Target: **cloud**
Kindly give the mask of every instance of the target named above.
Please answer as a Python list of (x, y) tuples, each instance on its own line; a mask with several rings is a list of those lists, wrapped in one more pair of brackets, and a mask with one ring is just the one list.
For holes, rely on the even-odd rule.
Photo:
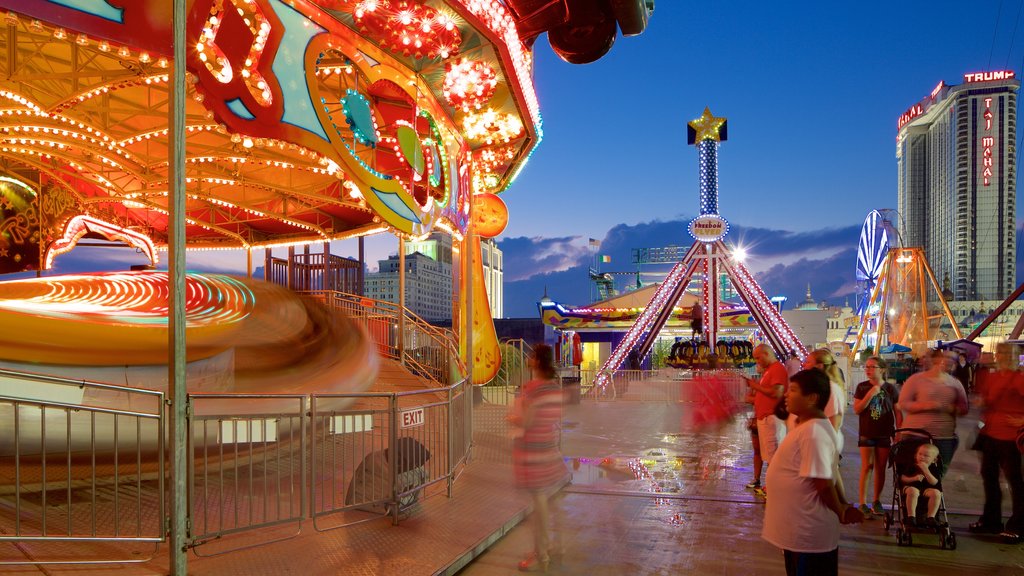
[[(832, 303), (840, 303), (848, 297), (854, 306), (856, 288), (854, 276), (856, 250), (860, 229), (860, 225), (798, 232), (758, 227), (733, 226), (728, 237), (732, 243), (744, 246), (751, 255), (746, 264), (767, 294), (787, 296), (790, 307), (802, 301), (809, 282), (815, 300), (827, 299)], [(593, 301), (588, 271), (593, 254), (587, 245), (578, 246), (579, 239), (573, 237), (549, 238), (507, 238), (498, 244), (505, 254), (505, 315), (509, 317), (528, 317), (537, 315), (536, 303), (546, 291), (553, 300), (570, 305), (583, 305)], [(603, 272), (635, 272), (634, 249), (674, 245), (687, 246), (685, 232), (689, 218), (673, 220), (658, 220), (632, 225), (618, 225), (609, 230), (596, 253), (610, 256), (612, 262), (600, 265)], [(635, 281), (633, 274), (622, 274), (618, 283), (620, 289)], [(669, 266), (644, 265), (641, 272), (665, 272)], [(556, 246), (564, 251), (556, 256), (551, 249)], [(535, 254), (529, 251), (539, 248), (543, 250)]]
[(576, 236), (565, 236), (552, 238), (532, 237), (534, 238), (522, 237), (506, 238), (499, 241), (498, 246), (503, 252), (504, 275), (507, 282), (527, 279), (535, 275), (563, 271), (586, 263), (590, 257), (587, 240)]

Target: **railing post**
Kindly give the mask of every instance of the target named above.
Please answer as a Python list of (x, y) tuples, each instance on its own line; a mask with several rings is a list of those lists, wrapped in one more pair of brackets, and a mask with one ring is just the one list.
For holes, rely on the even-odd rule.
[(392, 485), (391, 490), (392, 515), (393, 525), (397, 525), (399, 521), (398, 475), (398, 456), (396, 448), (398, 433), (398, 418), (399, 420), (397, 395), (393, 393), (390, 396), (390, 413), (389, 442), (389, 464), (391, 472)]
[[(448, 399), (447, 406), (448, 410), (447, 419), (448, 439), (447, 462), (447, 496), (451, 499), (452, 493), (454, 470), (452, 454), (454, 453), (455, 447), (454, 420), (455, 422), (454, 413), (455, 407), (453, 402), (455, 385), (447, 387)], [(463, 397), (464, 402), (466, 397)]]

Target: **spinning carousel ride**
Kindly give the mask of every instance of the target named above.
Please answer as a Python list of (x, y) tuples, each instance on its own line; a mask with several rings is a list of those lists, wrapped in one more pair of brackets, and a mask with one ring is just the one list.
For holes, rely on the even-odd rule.
[[(256, 249), (310, 244), (387, 232), (409, 240), (441, 229), (460, 243), (453, 302), (465, 302), (464, 292), (484, 293), (480, 271), (464, 269), (479, 235), (500, 234), (508, 215), (497, 195), (508, 189), (541, 139), (541, 118), (533, 83), (532, 41), (541, 33), (557, 28), (578, 44), (563, 44), (558, 53), (569, 61), (600, 58), (595, 30), (564, 11), (486, 0), (186, 0), (185, 59), (174, 63), (172, 1), (0, 0), (6, 24), (0, 32), (7, 50), (0, 69), (6, 81), (0, 91), (0, 274), (49, 269), (55, 256), (71, 250), (83, 237), (122, 241), (142, 251), (155, 266), (172, 241), (175, 144), (184, 149), (184, 244), (186, 250)], [(474, 381), (487, 381), (500, 363), (489, 315), (458, 312), (456, 326), (477, 329)], [(640, 33), (654, 3), (639, 0), (601, 4), (591, 16), (615, 32)], [(173, 143), (169, 123), (176, 100), (171, 80), (175, 64), (186, 68), (183, 134)]]

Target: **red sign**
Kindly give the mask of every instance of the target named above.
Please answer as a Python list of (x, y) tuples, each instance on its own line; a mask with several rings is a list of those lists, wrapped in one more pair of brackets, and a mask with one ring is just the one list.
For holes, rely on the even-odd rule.
[(399, 412), (401, 420), (401, 428), (405, 428), (421, 426), (425, 423), (425, 415), (423, 407), (416, 409)]
[(903, 126), (924, 112), (922, 104), (916, 104), (910, 108), (899, 117), (898, 122), (898, 130), (902, 129)]
[[(993, 154), (992, 149), (994, 145), (994, 138), (991, 136), (983, 136), (981, 140), (982, 148), (982, 158), (983, 170), (982, 177), (984, 186), (988, 186), (991, 182), (993, 162)], [(984, 98), (985, 110), (983, 117), (985, 121), (985, 133), (991, 132), (993, 115), (991, 108), (992, 98)]]
[(1004, 71), (999, 71), (972, 73), (968, 73), (964, 74), (964, 79), (965, 83), (983, 82), (1007, 80), (1015, 78), (1015, 72), (1008, 70)]

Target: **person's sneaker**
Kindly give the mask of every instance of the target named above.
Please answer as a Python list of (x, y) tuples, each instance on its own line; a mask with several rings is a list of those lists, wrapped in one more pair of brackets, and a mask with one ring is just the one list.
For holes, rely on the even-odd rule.
[(745, 488), (749, 489), (753, 489), (756, 490), (761, 488), (761, 483), (759, 480), (755, 480), (745, 485)]
[(861, 504), (859, 507), (860, 512), (862, 512), (866, 518), (870, 517), (871, 513), (871, 509), (865, 504)]
[(971, 533), (984, 534), (1000, 534), (1003, 528), (1001, 524), (994, 524), (986, 523), (982, 521), (978, 521), (970, 524), (968, 528)]
[(928, 516), (924, 518), (923, 522), (923, 526), (929, 528), (938, 528), (938, 523), (935, 517)]
[(1004, 543), (1011, 544), (1019, 544), (1022, 540), (1021, 535), (1015, 532), (1008, 531), (1004, 531), (999, 534), (1001, 539)]
[(876, 500), (876, 501), (872, 503), (871, 509), (874, 514), (879, 516), (884, 515), (884, 510), (882, 506), (881, 502)]
[(763, 499), (767, 499), (767, 493), (763, 487), (759, 487), (754, 489), (754, 494), (759, 497)]
[(917, 527), (916, 517), (909, 515), (904, 518), (903, 522), (905, 526), (913, 528)]

